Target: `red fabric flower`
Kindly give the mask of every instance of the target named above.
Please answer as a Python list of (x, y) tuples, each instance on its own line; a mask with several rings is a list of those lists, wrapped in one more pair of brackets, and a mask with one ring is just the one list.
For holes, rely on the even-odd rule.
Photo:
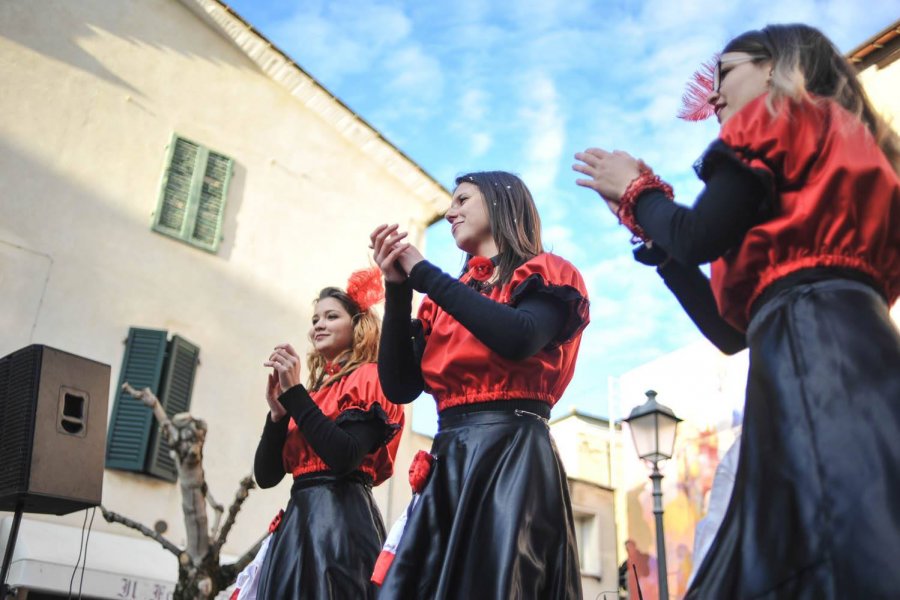
[(342, 366), (339, 362), (326, 362), (323, 368), (324, 372), (329, 376), (333, 376), (341, 370)]
[(422, 492), (428, 480), (434, 458), (431, 454), (421, 449), (414, 457), (409, 469), (409, 481), (414, 494), (418, 494)]
[(284, 510), (279, 510), (278, 514), (274, 517), (269, 526), (268, 531), (270, 533), (274, 533), (278, 528), (282, 520), (284, 514)]
[(494, 272), (494, 263), (488, 258), (480, 256), (473, 256), (468, 262), (468, 268), (472, 275), (472, 279), (481, 282), (488, 281), (492, 276)]

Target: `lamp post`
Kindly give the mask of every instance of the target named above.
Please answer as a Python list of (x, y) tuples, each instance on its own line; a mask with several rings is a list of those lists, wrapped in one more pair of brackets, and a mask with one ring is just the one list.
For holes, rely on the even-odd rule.
[(647, 402), (633, 409), (625, 422), (629, 423), (637, 453), (640, 458), (652, 464), (653, 470), (650, 476), (653, 483), (653, 493), (658, 562), (659, 600), (668, 600), (668, 591), (664, 535), (661, 481), (663, 476), (659, 470), (658, 463), (673, 456), (677, 424), (683, 419), (677, 418), (672, 410), (656, 401), (657, 392), (650, 390), (646, 392)]

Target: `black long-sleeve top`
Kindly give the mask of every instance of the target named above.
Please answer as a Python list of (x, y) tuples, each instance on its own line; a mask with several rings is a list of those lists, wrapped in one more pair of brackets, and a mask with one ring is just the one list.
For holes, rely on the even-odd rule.
[[(350, 421), (338, 424), (324, 415), (303, 385), (296, 385), (282, 394), (279, 400), (294, 420), (311, 446), (333, 473), (340, 475), (354, 471), (361, 463), (364, 457), (384, 439), (386, 425), (377, 419), (361, 421)], [(254, 458), (254, 472), (257, 483), (262, 488), (273, 487), (281, 481), (285, 474), (282, 452), (287, 433), (289, 419), (287, 415), (274, 423), (268, 414)]]
[(748, 230), (765, 218), (771, 212), (771, 193), (758, 175), (734, 160), (720, 159), (715, 162), (715, 168), (706, 169), (706, 186), (691, 209), (669, 201), (659, 190), (648, 190), (638, 198), (635, 207), (636, 220), (653, 241), (654, 252), (639, 248), (635, 256), (641, 262), (660, 265), (658, 270), (664, 281), (692, 320), (706, 337), (724, 353), (733, 354), (747, 347), (745, 335), (726, 322), (719, 314), (709, 281), (698, 266), (721, 256), (741, 241)]
[(442, 271), (427, 261), (422, 261), (411, 270), (408, 281), (401, 284), (387, 284), (385, 314), (383, 322), (378, 364), (379, 378), (386, 397), (396, 404), (409, 403), (422, 393), (424, 386), (420, 365), (424, 341), (418, 320), (410, 320), (413, 289), (425, 293), (485, 345), (502, 357), (514, 360), (520, 360), (534, 355), (559, 335), (565, 323), (567, 309), (562, 301), (547, 294), (529, 293), (515, 306), (498, 303)]

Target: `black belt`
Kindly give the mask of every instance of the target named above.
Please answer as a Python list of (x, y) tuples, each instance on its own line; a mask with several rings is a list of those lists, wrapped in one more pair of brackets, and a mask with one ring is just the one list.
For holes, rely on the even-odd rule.
[(551, 409), (550, 405), (545, 401), (526, 399), (510, 399), (506, 400), (497, 400), (481, 402), (476, 402), (458, 405), (441, 410), (440, 417), (449, 417), (476, 412), (489, 411), (514, 411), (519, 410), (536, 414), (549, 420)]
[(863, 272), (856, 269), (840, 267), (813, 267), (796, 271), (778, 279), (767, 287), (753, 303), (750, 309), (750, 317), (751, 321), (762, 306), (785, 290), (800, 285), (809, 284), (832, 279), (846, 279), (862, 283), (870, 287), (884, 297), (884, 291), (874, 278)]
[(300, 475), (294, 478), (292, 488), (292, 492), (298, 490), (339, 481), (348, 481), (362, 484), (368, 487), (372, 487), (373, 481), (367, 474), (357, 471), (342, 475), (337, 475), (327, 471), (319, 471)]

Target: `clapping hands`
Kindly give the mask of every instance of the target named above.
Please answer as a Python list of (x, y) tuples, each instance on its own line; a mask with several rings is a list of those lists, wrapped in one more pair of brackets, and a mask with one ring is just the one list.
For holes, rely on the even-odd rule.
[(407, 232), (400, 232), (397, 224), (392, 225), (382, 224), (375, 229), (370, 236), (371, 247), (374, 254), (374, 261), (381, 269), (386, 282), (393, 283), (401, 283), (405, 281), (413, 267), (425, 259), (416, 247), (403, 240), (408, 236)]
[(267, 361), (263, 363), (265, 367), (270, 367), (274, 370), (268, 376), (266, 392), (266, 399), (269, 406), (272, 421), (277, 422), (288, 413), (278, 399), (284, 391), (300, 383), (301, 367), (301, 358), (291, 344), (285, 343), (277, 345)]

